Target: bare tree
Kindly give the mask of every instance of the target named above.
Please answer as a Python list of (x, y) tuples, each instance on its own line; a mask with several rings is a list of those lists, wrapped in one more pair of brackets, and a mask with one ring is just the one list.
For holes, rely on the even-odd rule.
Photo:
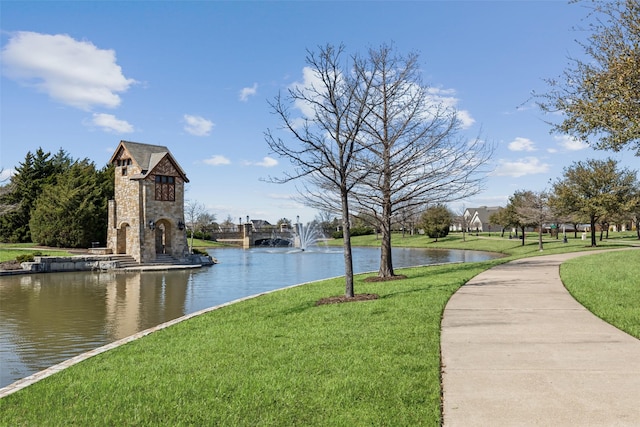
[(404, 56), (397, 54), (392, 46), (383, 45), (377, 49), (369, 49), (367, 60), (356, 64), (364, 68), (357, 74), (373, 76), (373, 83), (368, 99), (370, 114), (366, 117), (362, 145), (367, 147), (367, 155), (361, 160), (363, 169), (368, 171), (366, 178), (358, 182), (352, 194), (360, 210), (369, 212), (375, 217), (382, 235), (379, 277), (388, 278), (394, 275), (391, 251), (391, 224), (394, 213), (403, 212), (409, 216), (428, 205), (442, 204), (466, 198), (480, 192), (484, 176), (482, 169), (494, 149), (478, 138), (468, 140), (460, 135), (461, 124), (455, 110), (446, 105), (444, 101), (433, 97), (430, 88), (421, 82), (419, 56), (414, 53)]
[(319, 210), (314, 219), (314, 220), (322, 230), (323, 235), (328, 236), (335, 230), (334, 224), (337, 220), (334, 212), (327, 210)]
[(189, 245), (189, 253), (193, 253), (193, 242), (195, 230), (197, 226), (198, 222), (198, 218), (206, 212), (206, 207), (202, 203), (192, 200), (187, 200), (185, 203), (185, 207), (184, 211), (185, 215), (185, 224), (191, 233), (191, 237)]
[(212, 231), (212, 227), (215, 223), (216, 219), (216, 215), (205, 211), (202, 211), (197, 217), (194, 227), (194, 232), (210, 233)]
[[(356, 71), (364, 69), (356, 56), (351, 57), (351, 63), (343, 62), (344, 46), (325, 45), (316, 52), (307, 51), (306, 69), (312, 76), (313, 81), (310, 85), (290, 87), (285, 95), (279, 94), (270, 105), (274, 113), (282, 121), (282, 130), (288, 132), (286, 141), (267, 130), (264, 137), (272, 151), (283, 158), (288, 158), (295, 170), (279, 178), (270, 177), (270, 181), (282, 183), (300, 179), (305, 179), (300, 194), (304, 204), (323, 210), (335, 211), (338, 206), (342, 215), (345, 273), (345, 297), (354, 297), (353, 272), (349, 217), (349, 196), (352, 189), (362, 178), (364, 173), (355, 162), (355, 158), (363, 148), (360, 143), (362, 123), (367, 116), (367, 96), (371, 77)], [(303, 117), (293, 117), (292, 106), (300, 109), (305, 113)]]
[(455, 221), (459, 224), (462, 229), (463, 237), (463, 241), (466, 241), (466, 233), (469, 226), (469, 220), (465, 215), (467, 209), (465, 205), (462, 205), (455, 213)]
[(528, 224), (537, 226), (539, 230), (538, 246), (540, 251), (544, 250), (542, 238), (544, 224), (555, 218), (549, 204), (549, 196), (547, 192), (543, 191), (538, 192), (530, 191), (524, 191), (519, 194), (518, 201), (515, 205), (515, 211), (521, 224)]

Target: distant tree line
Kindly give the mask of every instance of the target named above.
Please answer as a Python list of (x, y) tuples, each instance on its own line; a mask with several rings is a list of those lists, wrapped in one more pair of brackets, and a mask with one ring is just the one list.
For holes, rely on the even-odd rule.
[(616, 161), (611, 159), (577, 162), (565, 169), (563, 177), (556, 180), (551, 190), (537, 192), (526, 190), (518, 190), (510, 197), (508, 205), (490, 216), (490, 222), (501, 226), (503, 230), (507, 227), (514, 227), (521, 230), (524, 244), (524, 232), (527, 227), (536, 227), (539, 231), (539, 247), (542, 251), (542, 233), (546, 225), (553, 226), (557, 231), (562, 224), (571, 225), (577, 234), (578, 224), (588, 224), (591, 231), (591, 246), (596, 246), (596, 228), (601, 230), (600, 241), (610, 224), (620, 225), (635, 222), (637, 234), (640, 240), (640, 231), (637, 224), (640, 219), (640, 191), (636, 171), (619, 167)]
[(28, 242), (48, 246), (77, 248), (90, 246), (92, 242), (100, 242), (104, 244), (106, 240), (108, 201), (114, 197), (114, 168), (109, 165), (99, 169), (88, 159), (74, 159), (62, 148), (54, 155), (39, 148), (35, 153), (28, 152), (23, 162), (19, 164), (8, 183), (0, 187), (0, 241), (13, 243)]

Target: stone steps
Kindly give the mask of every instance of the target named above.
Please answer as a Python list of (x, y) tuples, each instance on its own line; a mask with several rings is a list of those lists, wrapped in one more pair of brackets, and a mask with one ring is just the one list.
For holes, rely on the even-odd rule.
[(172, 256), (168, 254), (156, 254), (156, 259), (144, 263), (144, 265), (179, 265), (180, 263), (177, 259)]
[(140, 265), (132, 256), (128, 255), (114, 255), (110, 257), (111, 259), (117, 261), (117, 268), (123, 268), (139, 266)]

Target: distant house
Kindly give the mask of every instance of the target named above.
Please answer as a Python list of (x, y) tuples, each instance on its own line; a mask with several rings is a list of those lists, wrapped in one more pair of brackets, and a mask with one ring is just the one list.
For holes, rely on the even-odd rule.
[(492, 207), (483, 206), (476, 208), (469, 208), (464, 211), (464, 221), (459, 224), (458, 225), (460, 231), (465, 224), (467, 231), (471, 232), (476, 231), (481, 232), (500, 231), (500, 225), (491, 223), (489, 219), (492, 214), (498, 211), (502, 207), (496, 206)]
[(272, 227), (272, 226), (269, 222), (265, 220), (256, 219), (252, 219), (249, 221), (252, 225), (253, 231), (255, 231), (270, 227)]

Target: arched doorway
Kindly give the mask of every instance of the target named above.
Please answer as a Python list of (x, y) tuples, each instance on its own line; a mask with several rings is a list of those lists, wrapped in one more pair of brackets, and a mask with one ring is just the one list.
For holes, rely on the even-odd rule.
[(117, 230), (116, 241), (116, 254), (127, 254), (127, 237), (129, 228), (129, 224), (125, 222), (121, 224)]
[(155, 235), (155, 254), (172, 254), (171, 229), (171, 223), (166, 220), (156, 220)]

